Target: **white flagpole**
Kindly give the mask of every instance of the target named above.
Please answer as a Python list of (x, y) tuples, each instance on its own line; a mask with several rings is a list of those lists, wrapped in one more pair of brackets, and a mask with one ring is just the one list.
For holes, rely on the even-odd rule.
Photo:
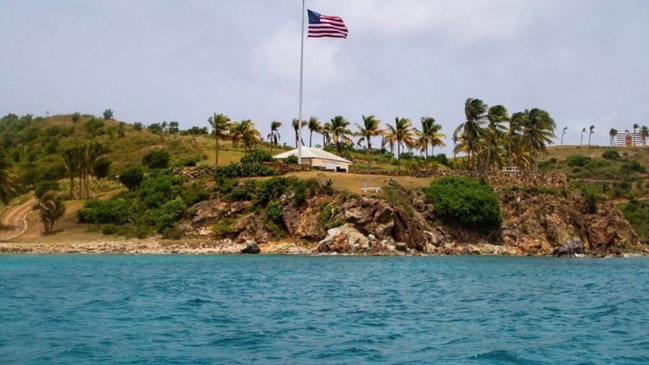
[(302, 0), (303, 5), (302, 10), (302, 19), (301, 42), (300, 72), (299, 100), (298, 127), (299, 125), (298, 142), (298, 165), (302, 165), (302, 113), (303, 91), (303, 70), (304, 48), (304, 38), (305, 16), (305, 0)]

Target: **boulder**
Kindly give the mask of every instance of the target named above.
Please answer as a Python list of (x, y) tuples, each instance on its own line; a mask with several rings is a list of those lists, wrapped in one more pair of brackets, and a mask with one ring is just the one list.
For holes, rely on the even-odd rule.
[(570, 240), (564, 245), (560, 246), (554, 248), (553, 252), (553, 256), (556, 257), (569, 256), (573, 256), (577, 254), (584, 254), (584, 245), (580, 238), (574, 238)]
[(262, 251), (261, 250), (257, 244), (256, 242), (249, 240), (245, 242), (245, 246), (241, 249), (241, 253), (246, 254), (258, 254)]

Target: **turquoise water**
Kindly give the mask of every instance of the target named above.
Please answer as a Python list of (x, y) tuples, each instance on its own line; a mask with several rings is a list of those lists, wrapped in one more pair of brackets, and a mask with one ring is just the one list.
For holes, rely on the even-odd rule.
[(649, 364), (649, 258), (611, 259), (565, 259), (492, 257), (370, 257), (202, 256), (68, 256), (0, 256), (0, 364)]

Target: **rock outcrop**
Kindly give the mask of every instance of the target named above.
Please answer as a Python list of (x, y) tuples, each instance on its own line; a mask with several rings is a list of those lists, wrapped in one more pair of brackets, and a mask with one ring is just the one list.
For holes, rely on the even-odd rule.
[[(497, 191), (503, 215), (503, 224), (500, 229), (488, 233), (442, 224), (435, 215), (433, 205), (427, 204), (421, 192), (404, 190), (395, 184), (388, 198), (383, 198), (340, 194), (311, 197), (298, 204), (289, 192), (280, 197), (281, 225), (272, 227), (264, 220), (263, 209), (248, 202), (227, 203), (217, 200), (198, 203), (193, 210), (194, 214), (180, 225), (187, 236), (216, 242), (224, 237), (239, 242), (254, 241), (261, 252), (375, 255), (426, 254), (460, 254), (558, 256), (580, 254), (595, 256), (606, 256), (633, 253), (648, 254), (647, 247), (638, 240), (631, 227), (614, 205), (599, 201), (595, 214), (586, 213), (586, 203), (581, 196), (568, 194), (563, 190), (554, 193), (512, 189)], [(229, 222), (222, 237), (214, 237), (212, 226)], [(246, 250), (255, 250), (247, 245)]]

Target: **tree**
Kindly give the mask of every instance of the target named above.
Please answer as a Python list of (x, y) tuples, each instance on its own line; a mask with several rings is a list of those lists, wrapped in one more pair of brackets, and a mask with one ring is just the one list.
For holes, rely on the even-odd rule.
[(522, 141), (528, 149), (531, 168), (536, 170), (536, 163), (535, 156), (542, 152), (545, 152), (547, 144), (552, 144), (552, 139), (557, 137), (554, 136), (555, 123), (547, 111), (538, 108), (522, 111), (511, 117), (519, 119), (522, 130)]
[(377, 136), (382, 136), (385, 132), (385, 130), (379, 128), (380, 121), (373, 115), (366, 116), (362, 115), (363, 125), (356, 123), (355, 124), (358, 129), (357, 136), (361, 137), (358, 141), (359, 147), (364, 141), (367, 146), (366, 152), (367, 156), (368, 168), (372, 167), (371, 166), (370, 160), (370, 155), (372, 148), (371, 142), (371, 138)]
[(568, 127), (566, 126), (565, 126), (562, 131), (561, 140), (561, 146), (563, 146), (563, 138), (566, 133)]
[(235, 147), (242, 143), (245, 153), (251, 152), (253, 146), (261, 142), (261, 133), (255, 129), (254, 123), (250, 120), (245, 120), (233, 123), (230, 132), (230, 137)]
[(208, 122), (212, 128), (215, 139), (215, 151), (216, 155), (215, 158), (215, 165), (218, 166), (219, 148), (219, 139), (225, 139), (231, 123), (230, 118), (222, 114), (218, 114), (214, 113), (214, 115), (208, 119)]
[(62, 155), (67, 175), (70, 180), (70, 185), (69, 198), (74, 199), (79, 198), (74, 189), (74, 180), (77, 176), (81, 181), (81, 171), (83, 167), (84, 153), (84, 146), (74, 145), (63, 150)]
[(57, 191), (51, 190), (42, 195), (39, 201), (39, 210), (40, 218), (43, 224), (45, 233), (50, 233), (52, 232), (55, 221), (62, 217), (65, 212), (65, 204), (63, 199)]
[(585, 126), (582, 130), (580, 140), (580, 146), (584, 145), (583, 144), (583, 137), (585, 132), (586, 134), (586, 130)]
[(411, 149), (415, 144), (414, 135), (410, 119), (395, 117), (395, 125), (387, 124), (387, 130), (385, 133), (384, 144), (387, 143), (396, 144), (397, 148), (397, 171), (400, 171), (401, 144), (404, 144)]
[(301, 128), (307, 125), (307, 121), (301, 121), (301, 122), (297, 119), (293, 119), (292, 122), (292, 126), (295, 132), (295, 145), (297, 149), (298, 147), (298, 143), (302, 142), (302, 146), (304, 143), (300, 132)]
[(85, 189), (85, 198), (90, 198), (89, 181), (89, 177), (93, 171), (94, 168), (99, 157), (107, 153), (108, 149), (103, 145), (96, 142), (92, 142), (85, 145), (83, 149), (83, 157), (81, 169), (81, 173)]
[(164, 149), (158, 148), (152, 150), (145, 155), (142, 159), (142, 164), (152, 170), (155, 169), (164, 169), (169, 166), (170, 156), (169, 152)]
[(487, 106), (482, 100), (478, 99), (468, 98), (465, 102), (465, 106), (464, 110), (465, 116), (465, 121), (457, 129), (455, 133), (459, 139), (455, 149), (459, 152), (465, 152), (467, 154), (471, 168), (475, 169), (478, 166), (475, 157), (478, 151), (478, 144), (484, 133), (482, 126), (485, 122), (487, 110)]
[(614, 128), (611, 128), (609, 132), (610, 141), (610, 145), (613, 146), (615, 146), (615, 139), (618, 133), (618, 130)]
[(646, 145), (646, 141), (648, 137), (649, 139), (649, 127), (648, 127), (645, 125), (644, 124), (641, 128), (641, 135), (643, 143), (643, 145), (647, 146)]
[(180, 132), (179, 127), (179, 123), (176, 121), (172, 121), (170, 122), (169, 123), (168, 130), (170, 134), (177, 134)]
[(16, 192), (16, 186), (14, 182), (14, 176), (11, 170), (12, 165), (8, 157), (5, 153), (4, 150), (0, 149), (0, 202), (7, 204), (9, 200), (13, 197)]
[(508, 110), (502, 105), (496, 105), (489, 108), (487, 115), (488, 124), (486, 132), (487, 136), (487, 155), (483, 170), (483, 174), (488, 170), (491, 164), (492, 142), (505, 132), (503, 124), (509, 120)]
[(281, 122), (277, 121), (273, 121), (272, 123), (271, 121), (271, 130), (269, 134), (267, 136), (270, 146), (270, 153), (272, 156), (272, 151), (273, 145), (277, 145), (281, 137), (279, 133), (279, 129), (281, 126)]
[(331, 131), (332, 131), (331, 127), (331, 123), (327, 122), (323, 124), (321, 131), (323, 138), (323, 149), (330, 143)]
[(312, 137), (314, 132), (320, 133), (321, 129), (322, 131), (322, 126), (319, 121), (317, 117), (311, 116), (308, 121), (307, 126), (310, 132), (309, 143), (309, 147), (312, 147)]
[(119, 176), (119, 180), (130, 192), (139, 188), (142, 182), (144, 177), (144, 173), (142, 167), (138, 166), (132, 166), (125, 169)]
[(103, 112), (103, 116), (105, 120), (107, 120), (112, 119), (114, 114), (112, 110), (111, 109), (107, 109)]
[(434, 152), (434, 147), (441, 147), (446, 146), (442, 138), (446, 138), (444, 134), (438, 133), (441, 129), (441, 125), (436, 124), (435, 118), (429, 117), (421, 117), (421, 124), (422, 128), (418, 135), (418, 139), (415, 144), (420, 148), (421, 152), (425, 152), (426, 159), (429, 156), (428, 149), (429, 146)]
[(588, 145), (590, 148), (591, 142), (591, 137), (593, 133), (594, 135), (594, 130), (595, 126), (593, 125), (592, 124), (589, 128), (589, 134)]
[(350, 123), (346, 119), (339, 115), (330, 120), (331, 132), (333, 141), (336, 147), (337, 154), (340, 156), (342, 155), (341, 142), (346, 144), (350, 144), (353, 142), (349, 136), (354, 134), (347, 128)]

